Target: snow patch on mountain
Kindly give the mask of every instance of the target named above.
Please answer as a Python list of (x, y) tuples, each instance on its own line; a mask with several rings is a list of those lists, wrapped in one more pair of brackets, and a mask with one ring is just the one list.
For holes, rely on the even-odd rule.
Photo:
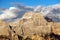
[(20, 19), (25, 13), (30, 11), (37, 12), (41, 13), (44, 17), (45, 16), (49, 17), (53, 19), (53, 21), (58, 22), (60, 22), (60, 4), (54, 4), (56, 5), (43, 6), (39, 5), (34, 7), (30, 6), (22, 6), (20, 5), (16, 7), (11, 7), (8, 9), (6, 9), (0, 12), (1, 13), (3, 14), (0, 14), (0, 19), (3, 19), (5, 21), (10, 21), (8, 22), (13, 21)]

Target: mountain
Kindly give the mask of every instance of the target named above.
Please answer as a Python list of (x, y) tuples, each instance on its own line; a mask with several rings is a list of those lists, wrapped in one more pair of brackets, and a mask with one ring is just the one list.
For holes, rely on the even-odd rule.
[(43, 16), (46, 16), (53, 19), (53, 21), (58, 22), (60, 22), (60, 4), (55, 4), (57, 5), (52, 5), (45, 7), (47, 6), (43, 7), (45, 6), (37, 6), (34, 11), (42, 13)]
[(17, 7), (11, 7), (8, 9), (6, 9), (2, 11), (1, 10), (2, 14), (0, 14), (0, 19), (2, 19), (7, 22), (11, 22), (17, 20), (21, 18), (23, 14), (27, 12), (35, 10), (31, 7), (25, 6), (19, 6)]
[(13, 22), (5, 22), (1, 20), (0, 21), (0, 40), (53, 40), (51, 39), (55, 40), (59, 40), (60, 38), (60, 22), (50, 22), (46, 21), (43, 15), (42, 15), (38, 12), (28, 12), (26, 13), (25, 13), (19, 21)]
[(19, 20), (22, 16), (23, 15), (28, 12), (30, 11), (37, 12), (38, 12), (44, 16), (50, 18), (55, 22), (60, 22), (60, 4), (54, 4), (56, 5), (43, 6), (40, 5), (32, 7), (30, 6), (25, 6), (19, 5), (16, 7), (11, 7), (8, 9), (6, 9), (0, 12), (0, 19), (2, 19), (7, 22), (11, 22), (14, 21)]

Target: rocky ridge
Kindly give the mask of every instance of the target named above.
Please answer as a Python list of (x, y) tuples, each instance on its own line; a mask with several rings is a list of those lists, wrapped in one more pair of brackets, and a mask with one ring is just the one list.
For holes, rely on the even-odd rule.
[[(3, 22), (4, 21), (0, 20), (0, 40), (60, 40), (60, 23), (51, 21), (49, 22), (47, 21), (48, 19), (45, 19), (40, 13), (36, 12), (28, 12), (26, 13), (25, 13), (19, 21), (15, 22), (9, 22), (11, 23)], [(50, 20), (51, 19), (49, 19), (49, 20)]]

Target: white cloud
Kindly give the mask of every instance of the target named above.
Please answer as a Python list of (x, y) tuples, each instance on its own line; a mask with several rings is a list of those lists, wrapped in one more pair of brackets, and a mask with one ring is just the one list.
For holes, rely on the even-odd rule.
[[(0, 15), (0, 19), (10, 19), (10, 18), (13, 18), (17, 16), (14, 14), (14, 12), (11, 11), (11, 9), (7, 9), (1, 12), (4, 12)], [(12, 8), (13, 9), (13, 8)]]
[(8, 9), (1, 11), (4, 13), (0, 14), (0, 19), (4, 20), (7, 21), (5, 20), (9, 21), (13, 21), (17, 19), (21, 18), (24, 13), (32, 10), (32, 7), (26, 6), (28, 7), (24, 6), (23, 7), (21, 6), (23, 8), (15, 7), (11, 7)]
[[(48, 17), (52, 16), (55, 22), (56, 19), (58, 19), (60, 20), (60, 14), (59, 16), (60, 12), (60, 4), (55, 4), (57, 5), (44, 6), (39, 5), (35, 7), (27, 6), (23, 6), (19, 5), (18, 7), (11, 7), (8, 9), (1, 11), (4, 13), (0, 14), (0, 19), (2, 19), (8, 21), (13, 21), (17, 19), (20, 19), (24, 13), (28, 12), (29, 11), (39, 12), (44, 16), (48, 16)], [(57, 20), (57, 21), (58, 21), (59, 20)]]

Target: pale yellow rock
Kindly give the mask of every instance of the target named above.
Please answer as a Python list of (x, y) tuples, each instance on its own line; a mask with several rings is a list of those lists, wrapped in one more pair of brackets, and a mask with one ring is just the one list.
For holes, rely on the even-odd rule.
[(35, 24), (40, 25), (46, 25), (47, 21), (45, 19), (40, 13), (36, 12), (28, 12), (24, 14), (22, 18), (29, 20), (31, 19), (31, 20), (35, 22)]
[(18, 35), (21, 35), (22, 33), (20, 25), (22, 24), (19, 25), (19, 21), (15, 22), (9, 23), (10, 26), (12, 26), (12, 30), (16, 32), (15, 33)]
[[(39, 36), (43, 35), (43, 38), (45, 35), (51, 34), (53, 32), (54, 34), (57, 34), (60, 35), (60, 23), (57, 23), (57, 22), (47, 22), (45, 19), (40, 13), (37, 12), (28, 12), (23, 15), (23, 17), (18, 22), (12, 22), (12, 23), (9, 23), (10, 26), (12, 26), (12, 30), (15, 31), (15, 34), (14, 33), (12, 33), (12, 37), (14, 40), (18, 40), (18, 39), (16, 35), (23, 36), (24, 39), (29, 36), (30, 38), (32, 38), (33, 40), (44, 40), (42, 37)], [(5, 26), (8, 26), (5, 24), (5, 22), (2, 22), (0, 21), (0, 26), (1, 26), (1, 29), (0, 30), (3, 30), (4, 29), (4, 31), (1, 31), (0, 35), (2, 33), (4, 35), (3, 32), (5, 31), (6, 32), (5, 34), (7, 33), (8, 34), (7, 30), (8, 30), (8, 28), (6, 28), (4, 29)], [(34, 34), (37, 34), (37, 35), (34, 35)], [(17, 39), (14, 39), (14, 38), (17, 38)], [(15, 34), (17, 34), (15, 35)], [(5, 29), (6, 29), (6, 30)], [(50, 39), (49, 39), (50, 40)]]
[(44, 18), (40, 13), (34, 13), (31, 18), (32, 18), (32, 19), (35, 23), (36, 25), (41, 26), (39, 25), (44, 25), (45, 26), (47, 22)]
[(22, 17), (22, 18), (27, 19), (31, 18), (34, 13), (35, 12), (29, 12), (25, 13)]
[(19, 40), (18, 37), (14, 32), (12, 35), (12, 40)]
[(38, 35), (32, 35), (31, 38), (33, 40), (43, 40), (45, 38), (43, 38)]
[(55, 22), (57, 23), (54, 23), (52, 29), (53, 29), (53, 33), (56, 34), (60, 35), (60, 23), (59, 22)]
[(4, 22), (0, 20), (0, 35), (10, 36), (9, 35), (9, 33), (10, 29), (8, 23)]
[(50, 33), (51, 29), (50, 30), (50, 25), (47, 25), (47, 22), (42, 15), (39, 14), (41, 13), (38, 13), (32, 12), (33, 15), (30, 17), (32, 18), (30, 18), (25, 22), (24, 22), (22, 26), (24, 34), (25, 35), (31, 35), (36, 33), (37, 34), (41, 34), (44, 33), (42, 34)]

